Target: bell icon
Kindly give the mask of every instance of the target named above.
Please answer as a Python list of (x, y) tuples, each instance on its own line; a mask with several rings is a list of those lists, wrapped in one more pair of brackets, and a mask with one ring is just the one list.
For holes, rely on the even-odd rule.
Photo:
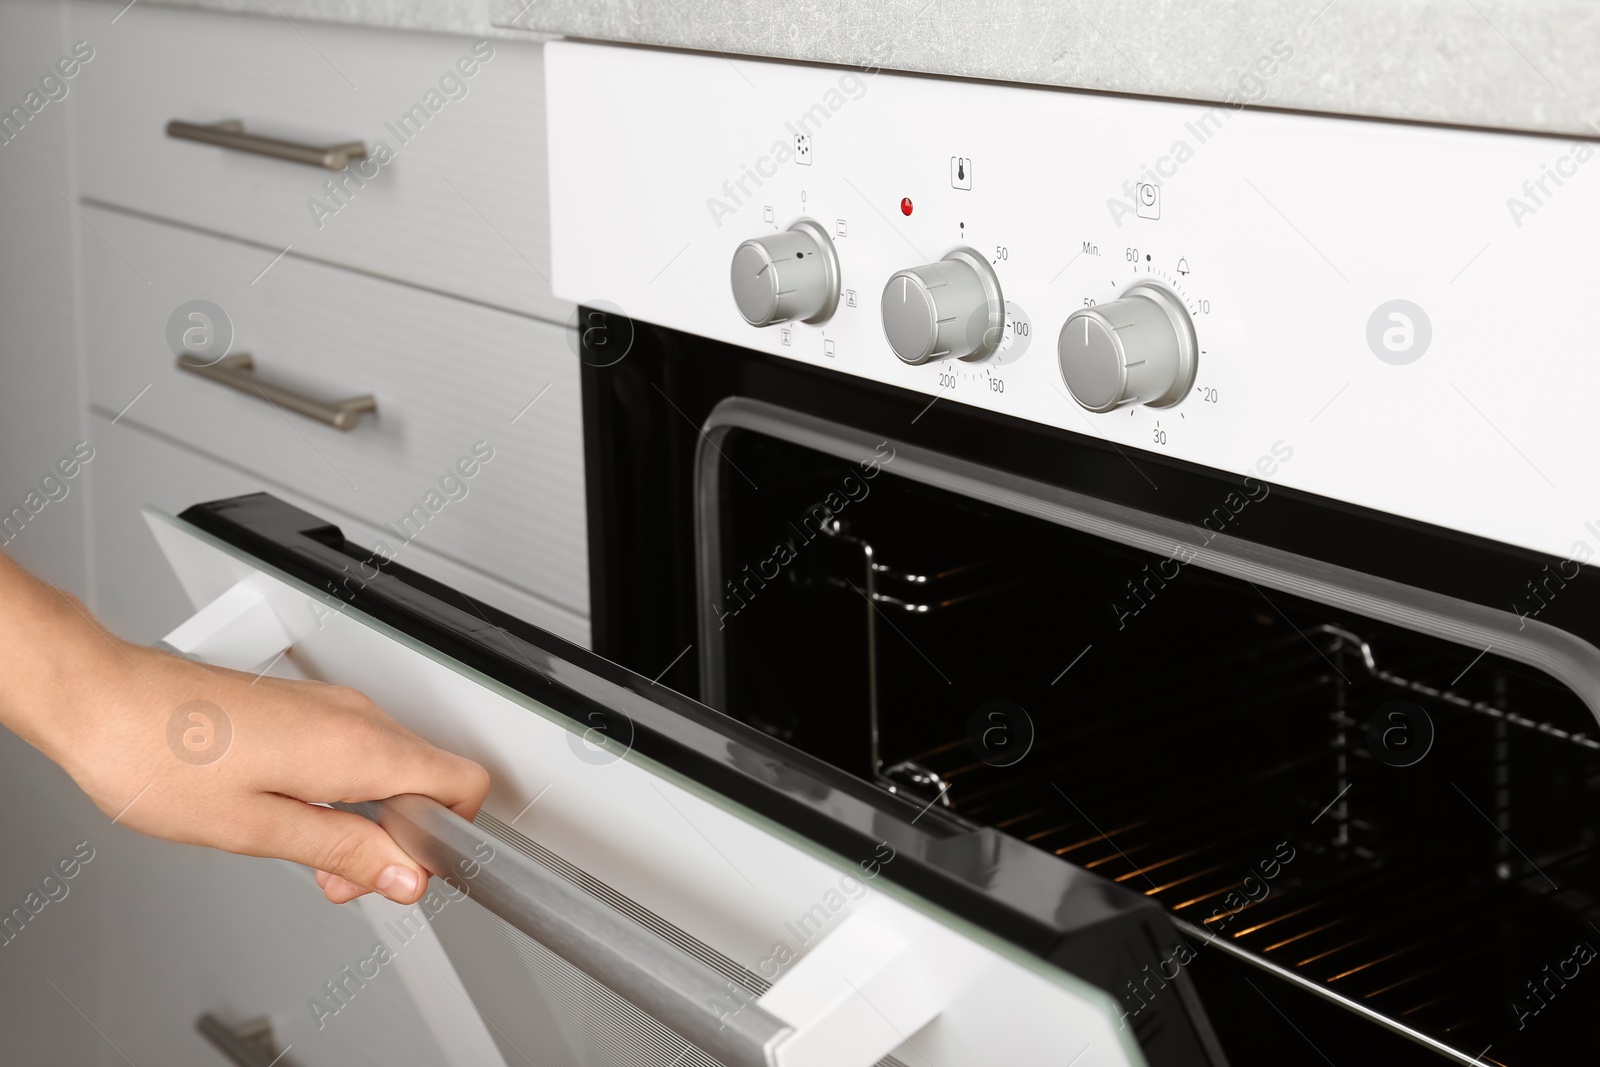
[(1185, 258), (1180, 258), (1177, 265), (1176, 269), (1178, 273), (1185, 275), (1190, 272), (1190, 269)]

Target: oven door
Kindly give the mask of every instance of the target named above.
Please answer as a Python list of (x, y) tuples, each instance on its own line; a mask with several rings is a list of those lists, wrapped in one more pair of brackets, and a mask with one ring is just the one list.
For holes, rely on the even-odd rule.
[[(262, 493), (146, 518), (197, 613), (166, 640), (176, 651), (230, 667), (309, 677), (362, 689), (412, 732), (486, 765), (494, 787), (473, 825), (418, 797), (356, 807), (381, 822), (438, 876), (417, 908), (364, 899), (378, 939), (452, 1063), (741, 1065), (1000, 1064), (1062, 1066), (1222, 1063), (1178, 960), (1181, 945), (1158, 908), (1094, 875), (1047, 863), (997, 833), (960, 828), (925, 803), (879, 791), (668, 689), (345, 541), (337, 527)], [(1140, 979), (1151, 1005), (1132, 1021), (1108, 990)]]

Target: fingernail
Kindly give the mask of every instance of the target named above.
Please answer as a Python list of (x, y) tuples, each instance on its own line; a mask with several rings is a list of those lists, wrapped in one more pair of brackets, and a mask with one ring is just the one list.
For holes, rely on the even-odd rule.
[(415, 897), (419, 886), (418, 874), (412, 869), (397, 865), (390, 865), (380, 874), (375, 887), (383, 895), (396, 902), (407, 903)]

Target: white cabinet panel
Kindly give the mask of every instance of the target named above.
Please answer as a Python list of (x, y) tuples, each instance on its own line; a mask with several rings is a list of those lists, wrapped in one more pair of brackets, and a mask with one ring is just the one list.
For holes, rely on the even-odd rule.
[[(105, 415), (159, 432), (363, 520), (400, 563), (418, 548), (484, 572), (581, 617), (588, 612), (587, 553), (578, 358), (563, 327), (287, 257), (260, 276), (265, 260), (250, 246), (90, 207), (85, 212), (97, 230), (84, 233), (90, 400)], [(258, 375), (328, 399), (370, 392), (378, 408), (347, 433), (286, 410), (258, 394), (238, 391), (178, 369), (168, 338), (168, 322), (180, 306), (198, 298), (214, 302), (232, 323), (234, 353), (251, 353)]]
[(53, 466), (82, 436), (73, 253), (76, 217), (65, 196), (72, 192), (70, 103), (83, 79), (51, 81), (52, 93), (68, 92), (62, 100), (46, 102), (21, 125), (11, 111), (70, 55), (59, 3), (31, 0), (0, 6), (0, 70), (6, 74), (0, 109), (9, 125), (0, 126), (0, 521), (22, 506), (27, 518), (13, 518), (0, 535), (0, 549), (47, 580), (80, 594), (86, 589), (83, 491), (55, 476)]
[[(263, 490), (324, 514), (341, 525), (352, 539), (370, 544), (382, 535), (372, 527), (324, 508), (285, 487), (208, 458), (146, 432), (96, 416), (90, 434), (95, 453), (85, 472), (91, 482), (94, 505), (93, 541), (98, 578), (92, 607), (109, 628), (125, 637), (147, 643), (161, 638), (191, 613), (190, 604), (174, 581), (140, 515), (147, 504), (175, 513), (195, 503)], [(588, 643), (587, 619), (506, 586), (485, 575), (415, 547), (398, 558), (407, 566), (580, 644)]]
[[(91, 3), (74, 11), (74, 33), (95, 45), (95, 56), (76, 78), (82, 193), (87, 197), (260, 242), (272, 250), (251, 252), (257, 271), (281, 248), (565, 322), (571, 307), (550, 295), (542, 53), (538, 45), (384, 31), (133, 5), (107, 34), (105, 8)], [(316, 145), (363, 141), (370, 156), (343, 173), (168, 137), (170, 119), (202, 124), (239, 119), (247, 132)], [(380, 166), (380, 141), (393, 155)]]

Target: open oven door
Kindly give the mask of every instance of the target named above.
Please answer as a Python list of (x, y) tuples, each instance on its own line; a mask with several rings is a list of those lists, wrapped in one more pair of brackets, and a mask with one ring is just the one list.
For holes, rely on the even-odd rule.
[[(437, 874), (422, 905), (409, 909), (366, 898), (376, 933), (452, 1064), (826, 1066), (1006, 1064), (1010, 1067), (1222, 1064), (1182, 964), (1187, 951), (1162, 912), (1140, 896), (990, 831), (974, 832), (943, 819), (938, 810), (859, 781), (668, 689), (353, 544), (333, 525), (263, 493), (191, 507), (177, 518), (149, 510), (148, 523), (198, 613), (167, 638), (177, 651), (226, 666), (294, 674), (359, 688), (414, 733), (487, 766), (494, 786), (475, 825), (415, 796), (361, 806)], [(1127, 1010), (1123, 988), (1140, 990), (1139, 1011)]]

